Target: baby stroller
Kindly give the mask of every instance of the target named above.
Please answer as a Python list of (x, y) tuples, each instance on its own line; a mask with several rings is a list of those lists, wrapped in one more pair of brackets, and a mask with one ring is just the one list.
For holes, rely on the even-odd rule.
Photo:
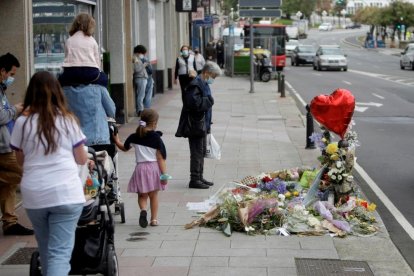
[[(110, 203), (108, 199), (108, 192), (106, 188), (102, 173), (103, 169), (93, 148), (89, 148), (88, 151), (93, 156), (97, 169), (98, 180), (100, 185), (97, 191), (95, 198), (92, 198), (85, 203), (75, 234), (75, 243), (71, 259), (71, 268), (70, 275), (81, 275), (101, 273), (106, 276), (119, 276), (118, 262), (115, 250), (114, 241), (114, 234), (115, 226), (112, 214), (110, 208)], [(42, 276), (39, 256), (39, 252), (35, 251), (32, 255), (30, 265), (30, 276)]]
[(111, 144), (105, 145), (95, 145), (91, 146), (96, 152), (98, 160), (103, 160), (105, 157), (105, 152), (110, 156), (111, 160), (111, 164), (108, 166), (104, 166), (103, 177), (105, 181), (106, 185), (107, 192), (107, 196), (110, 206), (114, 205), (114, 215), (120, 215), (121, 219), (121, 223), (125, 223), (125, 213), (124, 204), (122, 200), (120, 187), (118, 177), (118, 154), (116, 146), (112, 138), (112, 134), (118, 134), (118, 129), (116, 125), (116, 121), (112, 118), (108, 118), (109, 129), (110, 129)]

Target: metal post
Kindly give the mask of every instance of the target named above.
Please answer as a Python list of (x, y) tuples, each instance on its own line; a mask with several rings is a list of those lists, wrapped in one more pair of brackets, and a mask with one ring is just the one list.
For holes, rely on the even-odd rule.
[(285, 80), (284, 76), (285, 78), (284, 74), (281, 74), (281, 97), (285, 97)]
[(281, 72), (279, 71), (277, 71), (278, 81), (278, 93), (281, 93)]
[(253, 59), (253, 55), (254, 47), (253, 34), (254, 30), (253, 25), (253, 18), (251, 17), (249, 21), (250, 21), (250, 31), (249, 35), (250, 39), (250, 93), (254, 93), (254, 76)]
[(313, 118), (310, 112), (310, 106), (308, 105), (306, 105), (307, 114), (306, 115), (306, 149), (314, 149), (316, 148), (315, 145), (313, 141), (311, 141), (310, 137), (314, 131), (313, 120)]

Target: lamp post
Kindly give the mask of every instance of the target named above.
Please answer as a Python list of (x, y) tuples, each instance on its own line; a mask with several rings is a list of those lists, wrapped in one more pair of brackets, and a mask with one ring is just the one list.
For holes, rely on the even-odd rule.
[(346, 24), (346, 20), (345, 16), (347, 13), (348, 12), (344, 9), (341, 10), (341, 14), (343, 17), (344, 21), (343, 28), (345, 28)]
[(327, 17), (327, 13), (324, 9), (322, 12), (322, 21), (324, 24), (325, 20), (326, 15)]
[(299, 21), (301, 18), (303, 14), (299, 11), (296, 13), (297, 20)]
[(234, 9), (232, 6), (230, 10), (231, 10), (231, 20), (233, 23), (234, 19), (234, 14), (233, 16)]

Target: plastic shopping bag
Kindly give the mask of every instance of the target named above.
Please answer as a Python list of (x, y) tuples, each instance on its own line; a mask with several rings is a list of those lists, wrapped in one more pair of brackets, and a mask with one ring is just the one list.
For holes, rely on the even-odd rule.
[(208, 158), (215, 159), (219, 160), (221, 157), (221, 151), (220, 146), (217, 142), (212, 134), (210, 133), (211, 134), (207, 134), (206, 141), (206, 153), (205, 157)]

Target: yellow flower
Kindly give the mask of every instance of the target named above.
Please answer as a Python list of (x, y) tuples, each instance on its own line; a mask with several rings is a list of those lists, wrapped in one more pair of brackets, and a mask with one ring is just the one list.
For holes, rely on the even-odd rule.
[(336, 142), (335, 143), (331, 143), (327, 145), (326, 150), (327, 153), (329, 154), (333, 154), (337, 152), (338, 150), (338, 146)]
[(374, 211), (375, 211), (376, 207), (376, 204), (372, 203), (368, 205), (367, 210), (371, 212)]
[(334, 161), (338, 161), (339, 159), (339, 155), (335, 153), (331, 155), (330, 158), (330, 159)]

